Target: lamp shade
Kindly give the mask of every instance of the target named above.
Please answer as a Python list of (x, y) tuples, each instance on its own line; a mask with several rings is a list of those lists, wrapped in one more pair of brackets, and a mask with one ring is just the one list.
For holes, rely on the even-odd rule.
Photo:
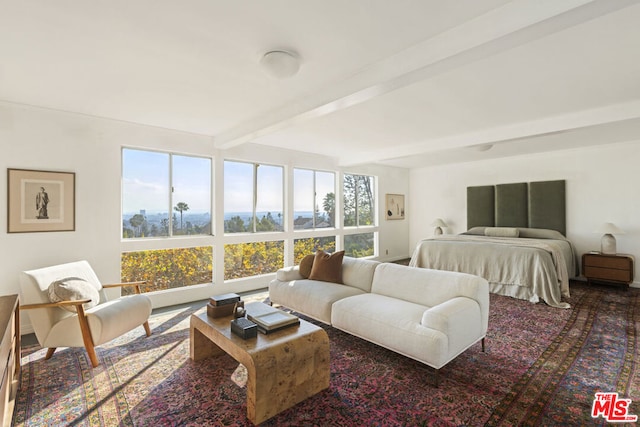
[(436, 218), (431, 224), (431, 226), (436, 227), (447, 227), (447, 224), (440, 218)]
[(435, 227), (434, 231), (434, 235), (442, 235), (443, 233), (442, 227), (447, 227), (446, 223), (445, 223), (442, 219), (438, 218), (432, 222), (431, 226)]
[(604, 222), (596, 231), (597, 233), (602, 234), (626, 234), (622, 230), (612, 223), (610, 222)]

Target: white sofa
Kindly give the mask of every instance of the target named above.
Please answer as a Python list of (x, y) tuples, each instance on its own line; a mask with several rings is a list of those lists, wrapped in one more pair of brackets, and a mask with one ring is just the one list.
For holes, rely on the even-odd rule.
[(394, 264), (345, 257), (343, 261), (343, 284), (304, 279), (297, 266), (281, 269), (269, 286), (269, 296), (272, 303), (284, 306), (328, 324), (334, 327), (421, 362), (436, 369), (436, 386), (438, 382), (438, 370), (474, 344), (481, 340), (484, 352), (484, 339), (488, 328), (489, 298), (488, 284), (485, 279), (468, 274), (411, 267)]

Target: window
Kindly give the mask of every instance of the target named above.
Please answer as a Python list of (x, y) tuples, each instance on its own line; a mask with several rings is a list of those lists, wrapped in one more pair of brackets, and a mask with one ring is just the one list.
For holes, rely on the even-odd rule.
[(275, 273), (278, 269), (284, 267), (284, 241), (274, 241), (270, 242), (258, 242), (234, 244), (229, 244), (225, 245), (224, 260), (225, 265), (224, 280), (234, 279), (271, 273)]
[(345, 174), (343, 186), (344, 218), (344, 227), (350, 227), (370, 226), (375, 225), (374, 177), (370, 176)]
[(323, 250), (329, 252), (335, 252), (336, 244), (336, 240), (335, 236), (330, 236), (324, 237), (298, 239), (294, 239), (294, 264), (298, 265), (305, 256), (309, 254), (313, 254), (318, 250)]
[[(121, 278), (122, 282), (147, 281), (147, 285), (140, 288), (142, 292), (148, 292), (202, 284), (212, 282), (213, 270), (212, 265), (213, 249), (210, 245), (202, 247), (167, 249), (126, 252), (121, 255)], [(122, 290), (123, 295), (132, 294), (134, 289), (125, 286)]]
[(335, 226), (335, 173), (301, 169), (294, 169), (294, 230), (304, 230), (320, 228), (329, 228)]
[(224, 223), (225, 233), (235, 233), (250, 232), (248, 233), (283, 231), (283, 209), (284, 203), (283, 178), (284, 174), (283, 167), (230, 161), (224, 161)]
[[(224, 225), (225, 233), (279, 233), (283, 231), (284, 183), (284, 167), (277, 166), (230, 161), (224, 161)], [(284, 241), (273, 237), (268, 237), (263, 241), (257, 241), (251, 236), (251, 241), (224, 245), (224, 279), (227, 280), (272, 273), (284, 266)]]
[(151, 238), (173, 236), (211, 234), (211, 159), (207, 158), (124, 148), (122, 152), (122, 235), (123, 239), (136, 238)]
[(345, 255), (355, 258), (366, 257), (375, 255), (375, 247), (374, 243), (375, 233), (369, 233), (344, 235), (344, 243)]
[[(374, 197), (375, 191), (375, 180), (372, 176), (345, 174), (343, 185), (344, 219), (344, 227), (370, 227), (376, 225), (375, 210), (375, 201)], [(365, 233), (350, 233), (344, 235), (344, 243), (345, 255), (357, 258), (371, 256), (375, 256), (375, 244), (376, 232), (367, 232)]]

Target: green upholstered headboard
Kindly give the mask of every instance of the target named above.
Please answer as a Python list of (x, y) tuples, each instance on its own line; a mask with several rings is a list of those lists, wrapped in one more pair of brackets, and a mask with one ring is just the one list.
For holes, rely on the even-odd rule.
[(565, 180), (518, 183), (467, 187), (467, 228), (483, 226), (542, 228), (556, 230), (566, 236), (565, 184)]

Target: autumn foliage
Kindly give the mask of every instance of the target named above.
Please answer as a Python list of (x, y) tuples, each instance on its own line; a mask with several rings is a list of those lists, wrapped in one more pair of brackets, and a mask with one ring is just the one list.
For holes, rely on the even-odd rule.
[[(149, 283), (142, 292), (149, 292), (212, 282), (213, 268), (213, 249), (210, 245), (201, 247), (151, 250), (123, 253), (121, 257), (121, 280), (125, 282), (145, 280)], [(133, 293), (130, 289), (127, 293)]]
[(233, 244), (225, 245), (225, 254), (224, 258), (225, 266), (225, 272), (224, 276), (225, 280), (234, 279), (263, 274), (273, 273), (284, 266), (284, 241), (272, 241), (270, 242), (260, 242)]

